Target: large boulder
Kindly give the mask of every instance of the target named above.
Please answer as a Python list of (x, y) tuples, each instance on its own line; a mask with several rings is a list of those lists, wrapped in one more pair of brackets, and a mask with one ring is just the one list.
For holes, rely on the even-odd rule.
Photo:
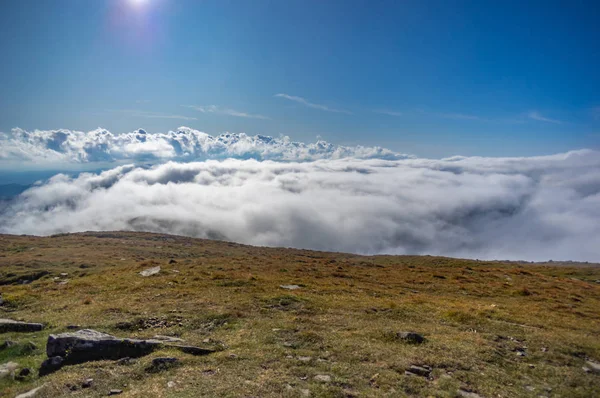
[(0, 333), (13, 332), (35, 332), (40, 331), (44, 328), (43, 324), (39, 323), (32, 323), (17, 321), (9, 319), (0, 319)]
[(136, 339), (120, 338), (104, 333), (88, 329), (84, 329), (73, 333), (64, 333), (56, 335), (49, 335), (46, 350), (49, 358), (59, 356), (64, 358), (64, 364), (75, 364), (95, 360), (101, 360), (110, 359), (114, 360), (126, 357), (134, 358), (144, 356), (149, 354), (163, 345), (163, 343), (157, 340), (140, 340)]
[(104, 333), (88, 329), (84, 329), (73, 333), (65, 333), (49, 336), (46, 349), (48, 358), (42, 365), (39, 372), (40, 377), (53, 372), (64, 366), (98, 360), (116, 360), (124, 358), (135, 358), (145, 356), (162, 347), (172, 347), (182, 352), (194, 355), (206, 355), (215, 351), (211, 349), (167, 343), (153, 339), (147, 340), (120, 338)]

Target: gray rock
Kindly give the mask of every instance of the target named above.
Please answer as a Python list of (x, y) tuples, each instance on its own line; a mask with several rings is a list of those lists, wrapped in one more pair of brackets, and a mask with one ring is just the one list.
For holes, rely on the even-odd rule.
[(294, 290), (302, 288), (298, 285), (280, 285), (280, 288), (290, 290)]
[(329, 375), (318, 375), (314, 376), (314, 378), (315, 381), (324, 382), (330, 382), (331, 380), (331, 376)]
[(161, 270), (161, 266), (157, 266), (141, 271), (139, 274), (144, 277), (146, 277), (158, 274)]
[(214, 349), (202, 348), (193, 346), (175, 345), (168, 345), (168, 346), (176, 349), (184, 353), (186, 353), (191, 355), (198, 356), (207, 355), (215, 352), (215, 350)]
[(171, 336), (160, 335), (156, 335), (152, 337), (154, 338), (153, 339), (162, 341), (166, 342), (175, 343), (184, 342), (184, 340), (183, 339)]
[(57, 356), (63, 357), (65, 364), (76, 364), (94, 360), (119, 359), (126, 357), (140, 357), (149, 354), (162, 346), (162, 342), (154, 340), (143, 340), (120, 338), (107, 334), (88, 329), (84, 329), (73, 333), (64, 333), (56, 335), (49, 335), (47, 342), (46, 351), (49, 358)]
[(82, 384), (82, 388), (90, 388), (93, 384), (94, 379), (90, 378), (87, 378)]
[(397, 331), (396, 336), (398, 339), (410, 344), (420, 344), (424, 342), (425, 338), (421, 335), (417, 333), (413, 332), (398, 332)]
[(111, 389), (108, 394), (109, 396), (118, 395), (123, 393), (123, 391), (118, 389)]
[(15, 370), (19, 367), (19, 364), (14, 362), (6, 362), (8, 363), (1, 364), (0, 367), (0, 379), (6, 378), (6, 377), (14, 375)]
[(138, 358), (149, 354), (163, 347), (171, 347), (188, 354), (195, 355), (205, 355), (215, 352), (214, 350), (197, 347), (172, 344), (157, 340), (144, 340), (121, 338), (89, 329), (85, 329), (72, 333), (64, 333), (56, 335), (49, 335), (46, 350), (49, 359), (44, 362), (40, 371), (40, 376), (47, 374), (59, 369), (64, 365), (69, 365), (98, 360), (118, 360), (126, 358)]
[(145, 370), (152, 372), (156, 372), (169, 369), (179, 364), (179, 359), (172, 357), (159, 357), (152, 360), (152, 365)]
[(432, 371), (431, 367), (427, 366), (423, 366), (411, 365), (405, 372), (405, 374), (412, 375), (416, 375), (424, 377), (429, 377)]
[(17, 395), (15, 398), (32, 398), (36, 397), (41, 390), (45, 387), (45, 384), (42, 385), (29, 391), (28, 392)]
[(40, 367), (39, 372), (40, 377), (47, 375), (61, 369), (64, 363), (64, 358), (60, 356), (53, 356), (43, 361)]
[(595, 373), (600, 374), (600, 363), (599, 363), (590, 360), (586, 362), (587, 369), (588, 367), (592, 373)]
[(13, 332), (35, 332), (40, 331), (45, 327), (40, 323), (31, 323), (23, 322), (7, 319), (0, 319), (0, 333)]
[(459, 389), (458, 393), (461, 397), (466, 398), (483, 398), (482, 396), (476, 393), (468, 391), (461, 389)]

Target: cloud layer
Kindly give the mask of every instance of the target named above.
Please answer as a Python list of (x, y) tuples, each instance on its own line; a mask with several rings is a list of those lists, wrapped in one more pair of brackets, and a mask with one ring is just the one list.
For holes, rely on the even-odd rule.
[(17, 128), (8, 133), (0, 133), (0, 161), (72, 162), (76, 163), (149, 160), (186, 160), (222, 159), (227, 157), (295, 161), (306, 161), (320, 159), (337, 159), (347, 157), (366, 159), (376, 158), (383, 159), (401, 159), (409, 157), (383, 148), (358, 146), (353, 147), (334, 145), (324, 141), (309, 143), (292, 142), (289, 137), (276, 138), (260, 135), (251, 136), (243, 133), (237, 134), (223, 134), (216, 137), (187, 127), (165, 133), (149, 133), (141, 129), (123, 134), (114, 134), (104, 128), (86, 132), (67, 130), (43, 130), (27, 131)]
[(487, 259), (563, 260), (600, 261), (600, 152), (584, 150), (553, 156), (522, 158), (503, 158), (457, 157), (440, 160), (418, 159), (391, 160), (350, 158), (307, 162), (281, 162), (231, 159), (186, 163), (170, 162), (149, 168), (122, 166), (98, 174), (84, 173), (75, 178), (59, 175), (23, 193), (0, 217), (0, 233), (49, 234), (90, 230), (142, 230), (230, 240), (255, 245), (281, 246), (362, 253), (434, 254)]

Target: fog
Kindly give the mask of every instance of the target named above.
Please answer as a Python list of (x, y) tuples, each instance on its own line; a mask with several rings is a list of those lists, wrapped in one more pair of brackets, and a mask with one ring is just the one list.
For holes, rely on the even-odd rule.
[(600, 261), (600, 153), (588, 149), (551, 156), (522, 158), (457, 157), (439, 160), (408, 158), (395, 160), (346, 158), (296, 162), (285, 162), (232, 159), (195, 162), (169, 162), (151, 167), (119, 166), (99, 174), (85, 173), (73, 178), (61, 174), (26, 191), (9, 205), (0, 216), (0, 233), (41, 235), (92, 230), (140, 230), (227, 240), (256, 245), (279, 246), (359, 253), (430, 254), (485, 259), (560, 260)]

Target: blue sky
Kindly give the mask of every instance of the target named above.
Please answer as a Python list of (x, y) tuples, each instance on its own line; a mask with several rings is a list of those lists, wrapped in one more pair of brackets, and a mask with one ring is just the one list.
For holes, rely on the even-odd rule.
[(273, 135), (285, 134), (299, 141), (314, 141), (317, 135), (336, 144), (377, 145), (422, 156), (440, 157), (453, 155), (524, 156), (600, 147), (600, 4), (596, 1), (493, 2), (481, 1), (347, 1), (53, 0), (6, 0), (0, 6), (0, 131), (8, 132), (13, 128), (90, 130), (100, 126), (118, 134), (142, 127), (151, 132), (162, 132), (183, 125), (213, 134), (226, 131)]

